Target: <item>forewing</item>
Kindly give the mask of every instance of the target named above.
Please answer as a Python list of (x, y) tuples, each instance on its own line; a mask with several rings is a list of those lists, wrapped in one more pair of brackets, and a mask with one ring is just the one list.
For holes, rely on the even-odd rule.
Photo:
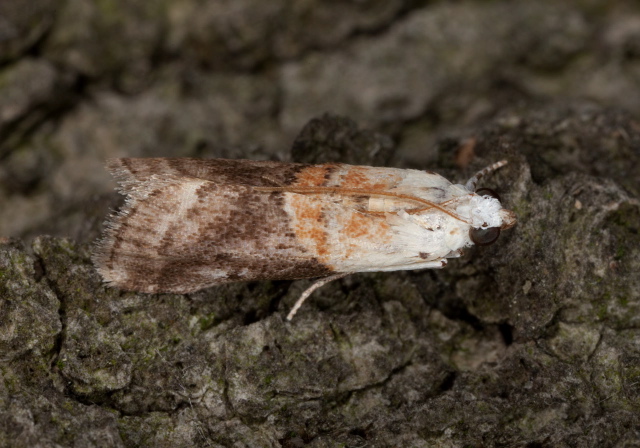
[[(122, 210), (110, 219), (104, 237), (95, 250), (94, 261), (105, 281), (123, 289), (147, 292), (189, 292), (230, 281), (270, 279), (289, 279), (324, 276), (331, 273), (331, 269), (320, 262), (297, 242), (283, 206), (283, 193), (258, 193), (245, 184), (261, 180), (260, 172), (265, 173), (272, 179), (285, 178), (289, 173), (258, 166), (263, 169), (251, 170), (253, 177), (241, 176), (243, 184), (233, 183), (233, 174), (221, 175), (216, 182), (182, 175), (176, 176), (174, 172), (161, 174), (137, 172), (128, 176), (126, 182), (127, 201)], [(132, 173), (130, 164), (125, 170)]]
[(152, 178), (172, 178), (176, 179), (187, 178), (206, 180), (219, 184), (272, 187), (277, 186), (290, 185), (295, 179), (297, 174), (308, 165), (266, 161), (214, 159), (176, 158), (116, 158), (107, 160), (107, 168), (117, 180), (122, 189), (123, 195)]
[[(119, 182), (127, 201), (122, 210), (110, 218), (104, 237), (96, 248), (94, 260), (99, 271), (107, 282), (124, 289), (148, 292), (188, 292), (228, 281), (317, 277), (339, 272), (356, 272), (424, 261), (425, 248), (417, 240), (416, 247), (388, 221), (388, 215), (426, 206), (410, 198), (439, 203), (451, 197), (451, 184), (437, 174), (411, 170), (353, 166), (338, 164), (311, 165), (216, 159), (211, 160), (162, 158), (142, 159), (110, 159), (107, 166)], [(313, 192), (301, 192), (301, 188), (318, 189)]]

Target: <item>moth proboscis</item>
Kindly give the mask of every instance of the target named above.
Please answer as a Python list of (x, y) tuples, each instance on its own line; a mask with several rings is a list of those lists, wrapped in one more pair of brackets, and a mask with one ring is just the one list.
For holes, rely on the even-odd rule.
[(475, 190), (477, 182), (491, 172), (507, 164), (505, 160), (492, 164), (475, 175), (465, 185), (453, 184), (436, 173), (410, 169), (383, 168), (332, 163), (314, 165), (265, 161), (176, 158), (120, 158), (108, 160), (107, 167), (117, 180), (126, 199), (124, 206), (107, 221), (103, 238), (96, 245), (93, 260), (104, 281), (121, 289), (150, 293), (187, 293), (226, 282), (277, 279), (321, 278), (304, 292), (287, 317), (291, 319), (305, 299), (321, 285), (353, 273), (364, 272), (443, 268), (449, 258), (459, 257), (466, 246), (492, 244), (502, 231), (516, 224), (514, 212), (503, 208), (497, 195), (490, 189)]

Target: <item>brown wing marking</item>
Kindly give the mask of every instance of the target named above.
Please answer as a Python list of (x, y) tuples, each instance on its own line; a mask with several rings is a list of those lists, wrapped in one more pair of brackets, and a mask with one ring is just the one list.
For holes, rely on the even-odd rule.
[(128, 193), (131, 187), (136, 185), (136, 182), (145, 182), (151, 179), (161, 179), (165, 177), (181, 178), (186, 177), (211, 181), (220, 184), (257, 186), (289, 185), (294, 182), (298, 173), (311, 165), (266, 161), (214, 159), (176, 158), (116, 158), (107, 160), (107, 168), (121, 185), (124, 194)]
[[(307, 278), (328, 275), (333, 270), (299, 244), (289, 222), (289, 218), (283, 208), (282, 193), (264, 194), (244, 185), (216, 183), (198, 178), (176, 177), (167, 173), (161, 178), (155, 175), (143, 177), (144, 181), (130, 180), (140, 175), (124, 163), (119, 163), (127, 173), (127, 201), (121, 212), (113, 216), (107, 226), (104, 237), (97, 247), (93, 258), (98, 269), (107, 282), (124, 289), (148, 292), (189, 292), (223, 282), (242, 280)], [(291, 167), (287, 166), (289, 172), (277, 173), (282, 178), (293, 177)], [(251, 175), (257, 180), (265, 169), (257, 170)], [(234, 176), (228, 173), (225, 178), (228, 182)]]

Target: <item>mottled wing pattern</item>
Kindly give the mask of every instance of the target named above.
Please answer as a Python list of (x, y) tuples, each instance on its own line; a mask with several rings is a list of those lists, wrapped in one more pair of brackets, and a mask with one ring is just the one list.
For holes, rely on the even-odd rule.
[(123, 289), (147, 292), (189, 292), (220, 283), (243, 280), (304, 278), (327, 275), (332, 271), (298, 243), (283, 206), (283, 193), (256, 193), (251, 186), (289, 185), (304, 165), (246, 161), (177, 159), (116, 159), (109, 161), (109, 168), (119, 181), (127, 198), (126, 206), (108, 222), (105, 238), (98, 244), (94, 257), (95, 264), (106, 281)]
[(438, 174), (415, 170), (344, 165), (340, 164), (327, 164), (307, 167), (299, 173), (289, 189), (292, 193), (284, 194), (284, 205), (298, 241), (309, 251), (315, 254), (318, 260), (336, 272), (353, 272), (416, 269), (443, 265), (437, 261), (448, 255), (450, 251), (439, 243), (443, 238), (443, 228), (430, 230), (399, 218), (397, 213), (404, 210), (421, 209), (429, 206), (410, 200), (417, 198), (436, 203), (451, 199), (451, 183)]
[(230, 281), (319, 277), (335, 273), (432, 267), (432, 262), (444, 256), (439, 253), (427, 253), (423, 246), (435, 246), (431, 242), (442, 236), (410, 224), (398, 218), (397, 212), (421, 206), (413, 202), (384, 195), (392, 193), (421, 198), (438, 203), (450, 199), (450, 183), (437, 174), (411, 170), (354, 166), (339, 164), (308, 165), (241, 160), (152, 158), (148, 159), (111, 159), (108, 166), (127, 198), (124, 208), (112, 217), (93, 257), (97, 268), (107, 282), (123, 289), (147, 292), (188, 292)]
[(181, 158), (116, 158), (107, 160), (107, 168), (117, 180), (122, 188), (124, 193), (128, 193), (130, 189), (136, 187), (152, 178), (172, 177), (177, 179), (184, 178), (192, 178), (212, 181), (218, 184), (233, 184), (249, 186), (279, 186), (291, 184), (302, 169), (309, 165), (266, 161), (211, 159)]

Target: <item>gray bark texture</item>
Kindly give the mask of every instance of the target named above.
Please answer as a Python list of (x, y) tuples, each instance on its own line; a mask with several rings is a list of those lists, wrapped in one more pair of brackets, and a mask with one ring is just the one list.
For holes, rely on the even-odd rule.
[[(634, 1), (486, 1), (366, 0), (357, 2), (276, 0), (1, 0), (0, 5), (0, 447), (639, 447), (640, 439), (640, 5)], [(489, 248), (474, 248), (442, 270), (353, 275), (317, 290), (290, 324), (283, 317), (311, 280), (228, 284), (187, 295), (144, 295), (104, 287), (90, 262), (91, 248), (109, 211), (122, 203), (104, 166), (106, 157), (218, 157), (305, 162), (338, 162), (435, 170), (452, 180), (464, 181), (479, 168), (506, 157), (511, 163), (480, 183), (499, 192), (504, 205), (517, 213), (518, 223)]]

